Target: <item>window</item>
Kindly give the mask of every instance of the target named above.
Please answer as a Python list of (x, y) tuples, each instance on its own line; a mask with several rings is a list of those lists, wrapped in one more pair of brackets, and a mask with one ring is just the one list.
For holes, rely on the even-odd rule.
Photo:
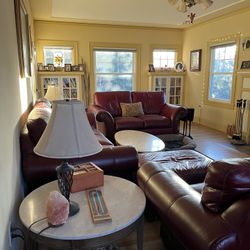
[(136, 50), (130, 49), (94, 49), (94, 67), (95, 81), (96, 91), (131, 91), (134, 89), (136, 76), (135, 72), (136, 72), (135, 68), (136, 62)]
[(153, 64), (155, 68), (174, 68), (176, 63), (177, 53), (175, 50), (167, 49), (153, 49)]
[(50, 64), (54, 64), (54, 66), (59, 67), (64, 67), (64, 64), (72, 64), (72, 54), (73, 48), (71, 47), (44, 47), (43, 49), (44, 59), (44, 63), (45, 65)]
[(208, 99), (214, 101), (218, 101), (222, 102), (231, 103), (232, 99), (233, 86), (234, 70), (235, 66), (236, 48), (236, 44), (231, 44), (215, 46), (210, 48), (210, 71), (209, 80)]
[(38, 40), (36, 45), (37, 47), (37, 61), (38, 63), (42, 63), (43, 65), (52, 64), (56, 67), (64, 67), (64, 64), (78, 64), (78, 42), (72, 41), (50, 40)]

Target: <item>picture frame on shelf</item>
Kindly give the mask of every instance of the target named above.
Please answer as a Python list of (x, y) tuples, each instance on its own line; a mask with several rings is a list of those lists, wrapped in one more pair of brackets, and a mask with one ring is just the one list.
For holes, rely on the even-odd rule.
[(22, 0), (16, 0), (14, 1), (15, 9), (16, 30), (17, 35), (18, 55), (19, 61), (20, 75), (22, 78), (31, 76), (31, 58), (30, 37), (29, 30), (30, 32), (29, 25), (29, 19), (27, 11)]
[(240, 70), (241, 69), (250, 69), (250, 61), (242, 61), (241, 66)]
[(155, 69), (153, 64), (149, 64), (149, 72), (155, 72)]
[(201, 60), (202, 50), (200, 49), (196, 50), (192, 50), (190, 53), (190, 71), (194, 72), (196, 71), (200, 71), (201, 69)]
[(183, 72), (184, 70), (184, 64), (181, 62), (177, 62), (175, 65), (175, 71), (178, 72)]
[(41, 63), (37, 63), (37, 67), (38, 71), (44, 71), (44, 65)]
[(79, 71), (79, 65), (72, 65), (71, 68), (72, 71)]
[(49, 71), (53, 72), (55, 70), (54, 65), (55, 64), (47, 64), (48, 68)]
[(80, 64), (78, 65), (79, 67), (79, 71), (84, 72), (86, 71), (86, 65), (84, 64)]
[(64, 67), (65, 72), (70, 72), (72, 68), (71, 64), (65, 64)]

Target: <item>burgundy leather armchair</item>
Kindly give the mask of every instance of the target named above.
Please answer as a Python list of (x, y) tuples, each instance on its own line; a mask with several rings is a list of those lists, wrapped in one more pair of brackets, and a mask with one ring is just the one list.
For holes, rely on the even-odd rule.
[[(52, 159), (38, 156), (33, 151), (34, 148), (41, 136), (46, 126), (51, 113), (51, 106), (49, 102), (43, 99), (43, 100), (37, 102), (30, 113), (26, 123), (20, 134), (21, 161), (24, 180), (27, 187), (25, 192), (29, 192), (43, 184), (56, 179), (56, 167), (62, 163), (59, 159)], [(136, 180), (136, 174), (138, 167), (138, 156), (135, 148), (128, 146), (114, 146), (100, 131), (96, 129), (95, 117), (93, 113), (87, 113), (89, 121), (98, 140), (103, 147), (103, 149), (100, 153), (90, 156), (81, 158), (69, 159), (69, 163), (76, 165), (91, 161), (103, 169), (105, 174), (112, 175), (128, 179), (135, 182)]]
[[(118, 131), (128, 129), (144, 131), (155, 135), (160, 134), (174, 134), (179, 132), (179, 122), (181, 118), (185, 117), (186, 113), (186, 109), (183, 107), (166, 103), (166, 100), (164, 92), (140, 92), (118, 91), (114, 91), (110, 92), (96, 92), (94, 95), (94, 104), (89, 106), (88, 110), (96, 113), (96, 119), (100, 122), (104, 122), (106, 131), (106, 136), (114, 143), (114, 134)], [(144, 114), (136, 116), (122, 116), (121, 103), (137, 103), (141, 102)]]
[[(154, 163), (146, 163), (138, 170), (138, 183), (144, 191), (148, 199), (152, 203), (158, 214), (161, 220), (161, 236), (168, 249), (175, 249), (206, 250), (210, 249), (217, 250), (249, 250), (250, 241), (250, 158), (245, 159), (231, 159), (220, 161), (215, 161), (210, 163), (203, 185), (194, 185), (195, 189), (178, 176), (176, 173), (169, 169), (158, 171)], [(195, 191), (200, 189), (201, 193)]]

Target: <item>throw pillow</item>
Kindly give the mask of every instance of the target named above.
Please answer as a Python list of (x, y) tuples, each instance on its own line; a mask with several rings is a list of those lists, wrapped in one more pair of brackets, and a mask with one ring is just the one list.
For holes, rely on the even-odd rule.
[(144, 114), (142, 106), (142, 103), (141, 102), (138, 102), (134, 103), (120, 103), (121, 108), (122, 112), (122, 116), (125, 117), (130, 117), (142, 115)]
[(35, 146), (37, 144), (46, 127), (52, 111), (51, 108), (43, 107), (45, 108), (35, 107), (30, 113), (27, 120), (27, 128), (29, 132), (29, 134)]
[(205, 178), (205, 185), (202, 192), (201, 202), (205, 206), (210, 210), (217, 213), (222, 212), (226, 209), (232, 204), (239, 199), (244, 195), (250, 192), (250, 158), (245, 158), (239, 159), (230, 159), (219, 161), (215, 161), (210, 164)]

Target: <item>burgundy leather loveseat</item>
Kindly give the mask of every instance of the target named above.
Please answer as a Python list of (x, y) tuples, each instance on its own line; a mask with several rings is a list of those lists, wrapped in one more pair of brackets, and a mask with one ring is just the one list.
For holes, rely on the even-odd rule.
[[(27, 186), (27, 192), (29, 192), (41, 185), (56, 179), (56, 167), (62, 163), (59, 159), (50, 159), (36, 155), (33, 151), (34, 148), (41, 136), (48, 122), (51, 112), (51, 104), (45, 99), (40, 99), (34, 106), (28, 117), (27, 121), (20, 135), (21, 159), (22, 169), (24, 180)], [(107, 174), (122, 177), (134, 181), (136, 180), (136, 174), (138, 167), (138, 156), (136, 151), (133, 147), (127, 146), (114, 146), (100, 131), (96, 129), (95, 117), (93, 113), (87, 113), (89, 121), (98, 140), (103, 147), (103, 149), (100, 153), (90, 156), (82, 158), (70, 159), (69, 162), (74, 165), (80, 164), (86, 162), (93, 162), (103, 169), (105, 174)]]
[[(166, 100), (164, 92), (145, 92), (114, 91), (110, 92), (96, 92), (94, 95), (94, 104), (89, 106), (88, 110), (96, 113), (96, 119), (100, 122), (104, 122), (106, 131), (106, 136), (114, 143), (114, 134), (118, 131), (128, 129), (144, 131), (155, 135), (160, 134), (174, 134), (179, 132), (179, 122), (181, 118), (185, 117), (186, 113), (186, 109), (183, 107), (166, 103)], [(121, 107), (121, 104), (129, 106), (129, 104), (140, 104), (142, 108), (138, 114), (131, 115), (125, 114)], [(133, 105), (130, 109), (134, 109)]]
[(139, 169), (137, 178), (138, 183), (154, 206), (161, 220), (161, 236), (168, 249), (179, 250), (185, 249), (194, 250), (246, 250), (250, 249), (250, 158), (244, 159), (231, 159), (211, 162), (208, 168), (204, 183), (199, 185), (190, 185), (182, 179), (173, 171), (167, 168), (162, 168), (159, 163), (154, 163), (150, 162), (146, 163)]

